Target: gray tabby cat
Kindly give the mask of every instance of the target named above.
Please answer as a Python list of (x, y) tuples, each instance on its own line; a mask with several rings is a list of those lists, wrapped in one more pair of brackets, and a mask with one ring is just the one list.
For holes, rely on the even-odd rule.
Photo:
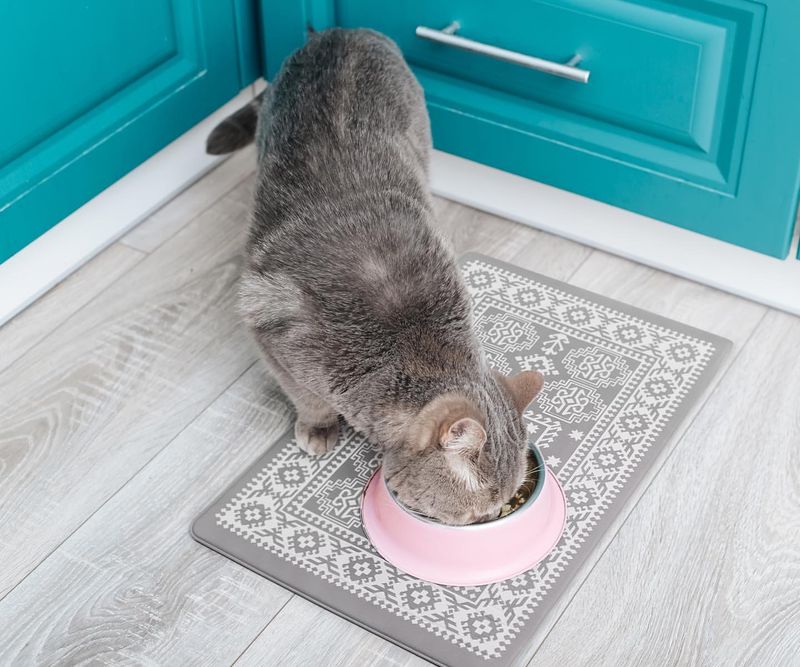
[(300, 447), (313, 456), (327, 453), (337, 442), (340, 416), (382, 449), (387, 484), (406, 506), (449, 524), (464, 524), (496, 517), (503, 504), (516, 492), (526, 472), (526, 432), (520, 415), (542, 386), (542, 375), (531, 370), (506, 379), (489, 368), (474, 333), (469, 298), (450, 249), (431, 226), (432, 210), (427, 174), (431, 140), (423, 93), (393, 41), (370, 30), (333, 30), (311, 34), (307, 45), (290, 57), (262, 100), (244, 108), (218, 126), (208, 140), (209, 153), (230, 152), (256, 138), (259, 158), (258, 186), (240, 294), (240, 306), (268, 365), (297, 409), (296, 438)]

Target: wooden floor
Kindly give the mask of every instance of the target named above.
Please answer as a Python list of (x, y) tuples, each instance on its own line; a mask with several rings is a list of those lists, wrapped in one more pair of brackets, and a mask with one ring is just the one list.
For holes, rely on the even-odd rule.
[[(292, 422), (291, 409), (260, 364), (234, 313), (234, 290), (253, 181), (253, 153), (235, 155), (0, 330), (0, 665), (58, 664), (239, 665), (410, 665), (423, 661), (192, 542), (188, 531), (191, 520)], [(535, 665), (800, 665), (800, 319), (453, 203), (437, 201), (439, 223), (459, 251), (476, 250), (733, 339), (735, 349), (703, 407), (686, 426), (671, 457), (572, 600), (532, 661)]]

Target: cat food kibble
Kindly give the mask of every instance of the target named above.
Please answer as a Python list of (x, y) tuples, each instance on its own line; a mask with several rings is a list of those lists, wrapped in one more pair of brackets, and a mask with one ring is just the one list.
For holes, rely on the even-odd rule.
[(515, 494), (508, 503), (504, 504), (497, 518), (504, 518), (523, 506), (530, 496), (536, 485), (539, 472), (536, 468), (536, 460), (533, 456), (529, 454), (528, 459), (528, 469), (526, 479)]

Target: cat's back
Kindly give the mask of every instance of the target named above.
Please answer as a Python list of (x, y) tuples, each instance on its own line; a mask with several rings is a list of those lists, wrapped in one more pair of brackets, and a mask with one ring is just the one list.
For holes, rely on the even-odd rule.
[[(419, 236), (429, 236), (424, 220), (430, 213), (427, 170), (431, 144), (429, 124), (422, 91), (397, 46), (389, 38), (370, 30), (334, 29), (311, 34), (307, 44), (287, 59), (263, 103), (259, 120), (259, 144), (260, 164), (255, 210), (248, 249), (251, 264), (263, 270), (284, 270), (299, 251), (315, 258), (324, 251), (336, 265), (357, 245), (360, 252), (369, 250), (366, 246), (377, 242), (408, 247), (419, 243)], [(398, 214), (407, 221), (397, 225)], [(312, 280), (308, 271), (301, 277)]]
[(271, 334), (291, 341), (286, 347), (307, 350), (313, 342), (317, 364), (350, 363), (360, 355), (370, 359), (372, 347), (397, 349), (397, 338), (411, 321), (431, 327), (464, 311), (464, 298), (450, 250), (430, 224), (432, 210), (427, 175), (430, 134), (423, 93), (394, 42), (370, 30), (333, 30), (310, 36), (309, 43), (287, 61), (271, 87), (260, 120), (260, 173), (243, 282), (243, 310), (251, 322), (265, 331), (264, 313), (269, 312)]
[(388, 37), (367, 29), (335, 29), (310, 34), (307, 43), (287, 60), (271, 88), (268, 103), (262, 108), (259, 142), (262, 151), (304, 150), (348, 152), (362, 148), (366, 137), (385, 137), (394, 134), (418, 135), (422, 141), (429, 140), (423, 93), (397, 46)]

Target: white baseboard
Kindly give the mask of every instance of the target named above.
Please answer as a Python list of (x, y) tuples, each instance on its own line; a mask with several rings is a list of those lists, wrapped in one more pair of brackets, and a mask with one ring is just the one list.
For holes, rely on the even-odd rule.
[(96, 254), (195, 181), (223, 159), (205, 154), (205, 140), (211, 129), (224, 117), (242, 106), (254, 96), (251, 85), (232, 100), (78, 209), (47, 232), (0, 265), (0, 326)]
[[(797, 236), (788, 260), (777, 260), (655, 220), (435, 150), (432, 165), (432, 188), (441, 196), (596, 247), (795, 314), (800, 314), (800, 261), (795, 259)], [(250, 100), (259, 88), (259, 83), (244, 90), (234, 99), (90, 201), (0, 266), (0, 325), (207, 172), (221, 160), (204, 154), (205, 137), (218, 121)]]
[(794, 314), (800, 314), (800, 260), (796, 259), (798, 237), (796, 232), (789, 258), (779, 260), (596, 201), (436, 150), (432, 163), (432, 188), (437, 195), (507, 218), (679, 275)]

